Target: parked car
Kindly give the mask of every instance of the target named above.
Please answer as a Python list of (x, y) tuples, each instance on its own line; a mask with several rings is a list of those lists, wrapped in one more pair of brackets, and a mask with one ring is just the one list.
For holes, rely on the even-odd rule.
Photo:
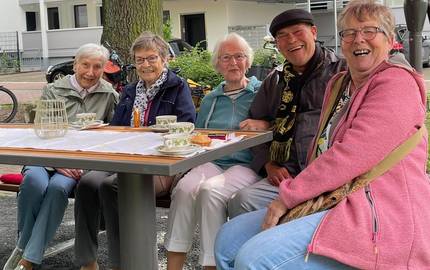
[[(409, 48), (409, 32), (406, 25), (400, 24), (395, 26), (395, 37), (396, 39), (394, 43), (393, 48), (390, 53), (403, 53), (408, 61), (410, 61)], [(426, 67), (430, 65), (430, 40), (427, 36), (423, 36), (422, 39), (422, 60), (423, 66), (427, 66)]]
[(46, 72), (46, 79), (48, 83), (50, 83), (65, 76), (69, 74), (74, 74), (73, 67), (73, 60), (65, 62), (64, 62), (54, 65), (49, 66)]
[[(49, 66), (46, 72), (46, 82), (50, 83), (69, 74), (74, 74), (73, 67), (73, 60), (68, 61), (64, 62), (58, 64)], [(180, 55), (184, 52), (192, 49), (192, 46), (183, 40), (176, 38), (169, 41), (170, 48), (169, 50), (171, 55), (169, 56), (172, 58), (177, 57), (175, 56)]]

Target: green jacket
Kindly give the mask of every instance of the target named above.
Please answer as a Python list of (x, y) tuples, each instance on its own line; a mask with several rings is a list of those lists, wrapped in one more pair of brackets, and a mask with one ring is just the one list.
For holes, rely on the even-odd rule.
[(118, 93), (112, 88), (111, 84), (102, 79), (101, 79), (98, 87), (83, 98), (80, 95), (73, 87), (70, 82), (71, 75), (67, 75), (67, 76), (45, 86), (42, 92), (41, 100), (51, 99), (64, 101), (66, 106), (66, 112), (68, 117), (68, 121), (71, 122), (76, 121), (75, 114), (93, 112), (97, 114), (97, 119), (102, 120), (109, 123), (113, 116), (115, 106), (118, 102)]

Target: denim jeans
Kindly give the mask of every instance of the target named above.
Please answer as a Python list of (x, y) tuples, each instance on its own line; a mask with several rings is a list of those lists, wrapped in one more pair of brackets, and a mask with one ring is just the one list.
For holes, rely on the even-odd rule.
[(24, 250), (23, 258), (35, 264), (41, 264), (44, 252), (48, 243), (53, 237), (63, 218), (68, 202), (68, 197), (76, 184), (75, 180), (55, 172), (48, 172), (44, 167), (26, 166), (23, 170), (24, 178), (18, 196), (18, 230), (19, 234), (17, 247)]
[(298, 219), (272, 228), (268, 230), (262, 231), (261, 228), (267, 209), (260, 210), (240, 215), (224, 225), (219, 232), (215, 244), (215, 256), (217, 269), (253, 269), (257, 270), (264, 269), (311, 269), (315, 270), (324, 269), (353, 269), (330, 258), (312, 254), (309, 254), (308, 261), (304, 262), (307, 251), (307, 247), (311, 240), (314, 232), (326, 212), (321, 212)]

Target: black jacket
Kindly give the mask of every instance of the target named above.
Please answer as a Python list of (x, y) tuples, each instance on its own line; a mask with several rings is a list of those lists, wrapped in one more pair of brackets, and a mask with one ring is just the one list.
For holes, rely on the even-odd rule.
[[(157, 94), (152, 101), (149, 112), (148, 125), (155, 125), (155, 117), (159, 115), (177, 115), (177, 122), (194, 122), (196, 117), (196, 111), (191, 96), (191, 92), (186, 82), (171, 71), (169, 70), (167, 75), (167, 79), (161, 87), (160, 91)], [(131, 117), (133, 110), (133, 106), (136, 95), (136, 90), (137, 82), (135, 82), (126, 86), (120, 98), (120, 100), (115, 110), (111, 125), (126, 126), (130, 126), (131, 122)]]
[[(304, 85), (301, 90), (300, 97), (296, 119), (295, 130), (290, 155), (290, 159), (282, 165), (286, 167), (291, 175), (295, 176), (305, 168), (307, 152), (317, 128), (322, 106), (325, 89), (330, 78), (339, 71), (346, 70), (346, 62), (335, 55), (335, 53), (325, 48), (321, 48), (324, 55), (324, 59), (323, 63), (316, 67)], [(280, 77), (282, 70), (274, 69), (264, 80), (250, 108), (250, 118), (253, 119), (265, 120), (274, 123), (277, 111), (279, 106), (284, 85), (283, 81)], [(265, 176), (264, 166), (269, 160), (269, 152), (270, 142), (253, 148), (254, 159), (251, 164), (251, 168), (257, 172)]]

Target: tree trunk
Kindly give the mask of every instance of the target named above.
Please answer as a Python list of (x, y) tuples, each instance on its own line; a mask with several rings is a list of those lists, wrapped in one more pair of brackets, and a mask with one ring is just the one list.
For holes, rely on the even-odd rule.
[(115, 49), (122, 59), (129, 63), (132, 59), (130, 58), (129, 51), (133, 41), (144, 31), (150, 31), (162, 35), (162, 1), (158, 0), (103, 0), (103, 15), (104, 13), (103, 32), (101, 42), (108, 41), (112, 48)]

